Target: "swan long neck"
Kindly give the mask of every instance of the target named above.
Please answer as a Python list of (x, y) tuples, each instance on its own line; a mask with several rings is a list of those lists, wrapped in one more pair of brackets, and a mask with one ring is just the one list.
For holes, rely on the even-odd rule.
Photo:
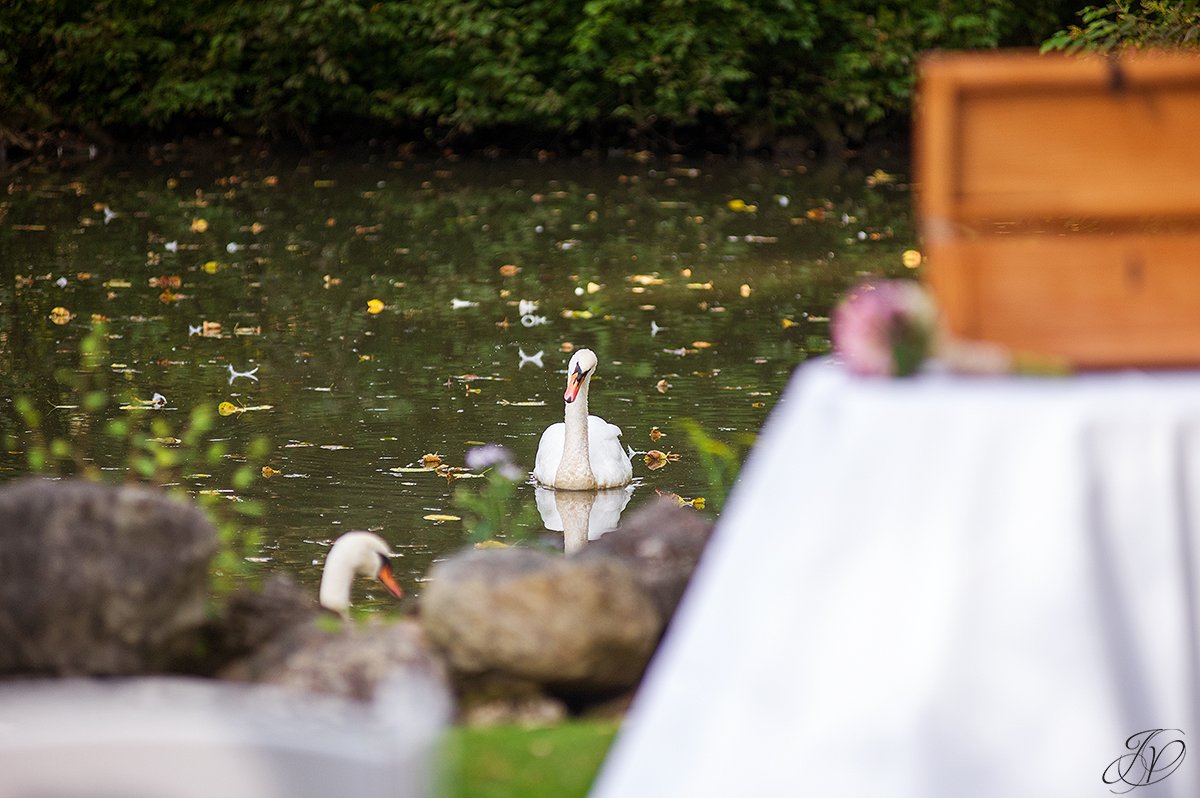
[(319, 590), (319, 605), (345, 616), (349, 613), (352, 582), (355, 576), (354, 564), (345, 549), (334, 548), (326, 559)]
[(350, 604), (350, 597), (353, 574), (349, 569), (326, 567), (322, 577), (319, 593), (319, 601), (320, 605), (344, 616), (348, 613)]
[(590, 378), (586, 378), (574, 401), (566, 404), (564, 419), (565, 426), (563, 454), (555, 480), (556, 487), (567, 489), (593, 490), (597, 485), (591, 468), (589, 447), (588, 390)]

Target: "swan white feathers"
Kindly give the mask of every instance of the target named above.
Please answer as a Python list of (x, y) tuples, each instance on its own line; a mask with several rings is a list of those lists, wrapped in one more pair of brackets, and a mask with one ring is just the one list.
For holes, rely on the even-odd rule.
[(363, 531), (350, 531), (338, 538), (328, 552), (323, 571), (319, 594), (320, 605), (345, 617), (349, 614), (351, 586), (356, 575), (376, 578), (392, 595), (399, 599), (403, 597), (403, 591), (393, 575), (390, 560), (394, 555), (384, 540), (374, 533)]
[(542, 485), (560, 490), (593, 490), (620, 487), (632, 481), (632, 464), (620, 441), (620, 428), (588, 413), (588, 393), (591, 379), (599, 361), (591, 350), (581, 349), (575, 352), (568, 365), (564, 420), (547, 428), (540, 439), (533, 474), (535, 480)]

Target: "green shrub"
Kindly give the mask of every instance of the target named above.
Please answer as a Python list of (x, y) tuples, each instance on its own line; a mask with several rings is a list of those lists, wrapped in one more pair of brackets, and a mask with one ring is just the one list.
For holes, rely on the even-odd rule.
[(790, 131), (859, 137), (875, 126), (906, 124), (916, 54), (927, 48), (993, 47), (1003, 43), (1034, 44), (1064, 22), (1049, 11), (1031, 15), (1011, 0), (932, 0), (836, 3), (828, 0), (596, 0), (581, 4), (550, 0), (418, 0), (391, 3), (368, 0), (202, 0), (182, 5), (141, 0), (15, 0), (0, 7), (0, 111), (12, 126), (52, 125), (149, 131), (168, 127), (225, 125), (250, 133), (299, 133), (367, 121), (383, 128), (424, 130), (428, 138), (512, 128), (543, 137), (591, 133), (595, 141), (642, 142), (688, 129), (769, 139)]
[(1073, 25), (1057, 32), (1043, 43), (1042, 52), (1058, 50), (1071, 52), (1085, 50), (1106, 52), (1129, 47), (1200, 47), (1200, 4), (1193, 0), (1166, 2), (1159, 0), (1142, 0), (1136, 3), (1118, 0), (1103, 6), (1088, 6), (1078, 13), (1083, 25)]

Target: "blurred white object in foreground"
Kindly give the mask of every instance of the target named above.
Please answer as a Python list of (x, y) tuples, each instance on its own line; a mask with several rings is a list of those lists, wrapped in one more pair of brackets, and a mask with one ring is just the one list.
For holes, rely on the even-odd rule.
[(411, 678), (381, 686), (373, 705), (275, 688), (195, 679), (155, 677), (112, 681), (76, 680), (14, 682), (0, 685), (0, 798), (20, 796), (159, 798), (300, 798), (351, 794), (357, 798), (415, 798), (432, 794), (437, 747), (451, 712), (448, 696), (440, 685)]

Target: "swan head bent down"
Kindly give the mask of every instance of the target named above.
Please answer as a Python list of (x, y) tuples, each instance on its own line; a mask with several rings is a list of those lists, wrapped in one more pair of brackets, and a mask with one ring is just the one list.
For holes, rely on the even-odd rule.
[(533, 474), (536, 481), (544, 486), (561, 490), (593, 490), (624, 486), (632, 480), (632, 465), (620, 441), (621, 429), (588, 412), (588, 396), (591, 379), (597, 370), (598, 358), (590, 349), (580, 349), (575, 352), (568, 365), (566, 388), (564, 392), (564, 422), (551, 425), (543, 434), (539, 445)]
[(385, 541), (374, 533), (363, 531), (351, 531), (338, 538), (328, 552), (323, 571), (319, 595), (320, 605), (347, 618), (349, 612), (351, 587), (355, 576), (375, 577), (396, 599), (403, 598), (403, 590), (393, 575), (390, 558), (394, 556)]

